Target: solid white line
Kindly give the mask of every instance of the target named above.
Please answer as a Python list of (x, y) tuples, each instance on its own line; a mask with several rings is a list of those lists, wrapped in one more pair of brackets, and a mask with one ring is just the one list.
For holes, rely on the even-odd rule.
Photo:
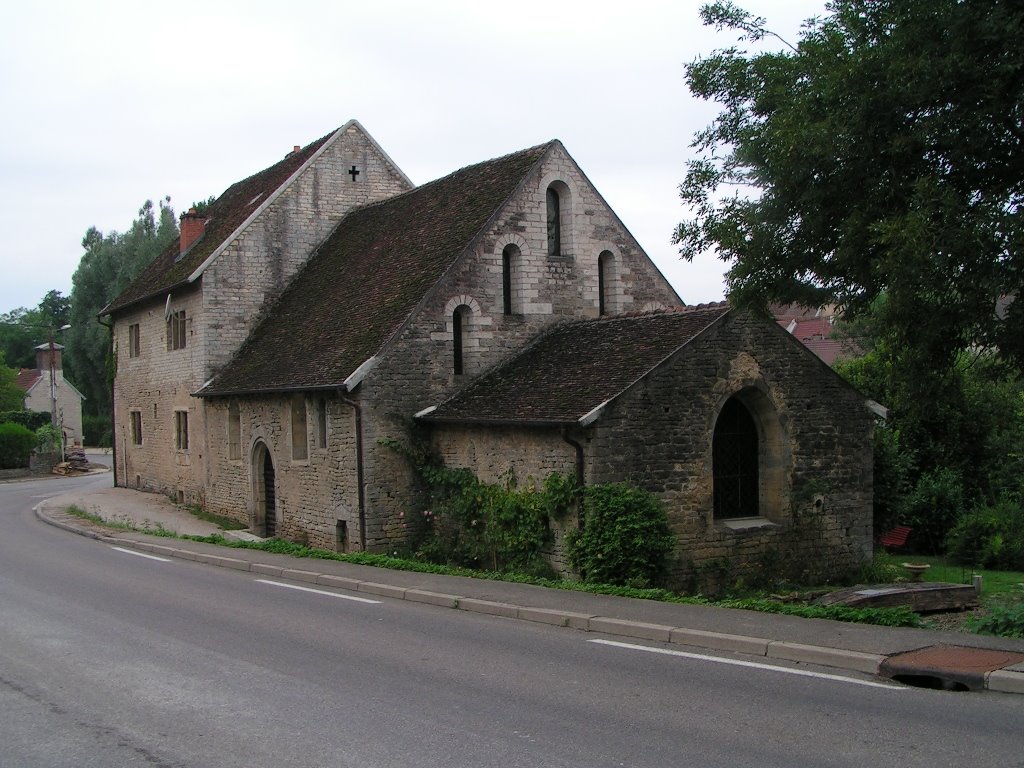
[(120, 552), (162, 562), (171, 562), (171, 559), (152, 555), (116, 546), (112, 546), (111, 548)]
[(666, 649), (632, 644), (600, 639), (591, 639), (587, 642), (626, 649), (686, 658), (716, 663), (760, 669), (788, 674), (829, 680), (865, 686), (882, 688), (892, 690), (907, 690), (904, 686), (895, 685), (805, 670), (794, 669), (767, 664)]
[(290, 584), (263, 579), (256, 579), (257, 582), (269, 585), (318, 594), (352, 601), (370, 604), (380, 604), (380, 601), (353, 596), (345, 595), (337, 593)]

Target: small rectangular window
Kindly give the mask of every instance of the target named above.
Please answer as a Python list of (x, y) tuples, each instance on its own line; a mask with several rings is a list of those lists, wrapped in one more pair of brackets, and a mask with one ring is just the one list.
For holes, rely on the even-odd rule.
[(178, 450), (188, 450), (189, 446), (188, 421), (188, 411), (175, 411), (175, 445)]
[(180, 310), (172, 313), (168, 319), (167, 324), (167, 351), (182, 349), (186, 347), (186, 314), (184, 310)]
[(141, 411), (134, 410), (130, 412), (130, 420), (131, 440), (134, 445), (142, 445), (143, 441), (142, 420), (142, 416)]
[(135, 358), (139, 357), (141, 353), (140, 332), (140, 325), (137, 323), (130, 325), (128, 330), (129, 350), (129, 358)]
[(325, 398), (319, 398), (317, 401), (317, 447), (323, 449), (327, 447), (327, 403)]
[(229, 404), (228, 413), (228, 456), (229, 460), (237, 460), (241, 458), (241, 428), (240, 409), (237, 402), (233, 402)]
[(296, 395), (292, 398), (291, 406), (292, 460), (304, 460), (308, 458), (308, 446), (307, 417), (305, 399), (303, 395)]

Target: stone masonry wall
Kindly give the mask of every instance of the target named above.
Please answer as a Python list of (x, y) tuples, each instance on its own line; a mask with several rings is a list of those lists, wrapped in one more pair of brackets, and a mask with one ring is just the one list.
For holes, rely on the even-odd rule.
[[(114, 385), (114, 411), (115, 425), (112, 436), (116, 444), (117, 475), (119, 484), (165, 494), (188, 503), (203, 503), (205, 445), (204, 408), (191, 394), (197, 388), (194, 373), (200, 367), (199, 352), (195, 341), (202, 296), (197, 289), (172, 295), (171, 310), (186, 312), (186, 344), (183, 349), (168, 350), (164, 300), (154, 300), (120, 316), (115, 326), (115, 354), (117, 373)], [(188, 413), (189, 448), (185, 451), (175, 448), (176, 410)], [(130, 411), (140, 411), (142, 424), (142, 444), (137, 445), (132, 442)], [(129, 326), (138, 323), (140, 336), (140, 356), (131, 358), (129, 350)]]
[[(69, 382), (64, 379), (62, 370), (58, 369), (55, 376), (57, 384), (56, 389), (58, 416), (66, 438), (66, 447), (83, 444), (82, 415), (82, 399), (71, 387)], [(52, 409), (49, 369), (40, 371), (42, 377), (25, 398), (25, 406), (26, 410), (50, 413)]]
[[(330, 234), (345, 213), (356, 206), (383, 199), (408, 190), (410, 186), (381, 155), (367, 136), (355, 126), (350, 126), (345, 134), (329, 146), (217, 259), (203, 275), (203, 299), (207, 333), (203, 336), (205, 367), (204, 380), (211, 377), (229, 360), (261, 318), (262, 313), (279, 294), (320, 243)], [(354, 165), (358, 171), (354, 181), (349, 172)], [(264, 201), (256, 200), (253, 206), (254, 211)]]
[[(352, 126), (332, 144), (211, 264), (196, 285), (171, 293), (171, 309), (186, 311), (187, 348), (167, 351), (163, 296), (115, 317), (115, 342), (117, 349), (114, 440), (118, 441), (119, 483), (163, 493), (190, 503), (207, 503), (206, 405), (191, 397), (240, 346), (266, 307), (350, 207), (405, 191), (409, 185), (356, 126)], [(181, 452), (174, 447), (174, 410), (188, 410), (190, 449)], [(129, 411), (142, 411), (144, 440), (141, 446), (131, 444)], [(138, 358), (128, 357), (128, 327), (139, 322), (143, 350)], [(230, 500), (235, 507), (251, 502), (251, 490), (239, 488), (240, 495)], [(354, 165), (360, 172), (355, 183), (347, 172)], [(265, 201), (258, 199), (252, 202), (254, 212)]]
[[(665, 504), (678, 544), (672, 578), (675, 586), (712, 592), (752, 578), (787, 578), (816, 582), (846, 573), (870, 558), (872, 514), (872, 417), (863, 399), (801, 345), (772, 324), (734, 312), (614, 403), (593, 425), (593, 436), (586, 448), (589, 460), (588, 483), (629, 481), (656, 493)], [(713, 512), (712, 440), (715, 417), (728, 398), (739, 392), (758, 422), (762, 445), (769, 449), (761, 458), (761, 519), (739, 523), (715, 520)]]
[[(404, 458), (378, 442), (383, 439), (412, 440), (414, 413), (437, 403), (476, 376), (504, 360), (553, 323), (598, 316), (597, 261), (600, 252), (610, 250), (618, 262), (616, 304), (618, 312), (679, 305), (679, 298), (561, 147), (556, 147), (515, 197), (506, 204), (468, 258), (464, 258), (426, 298), (421, 308), (360, 386), (359, 396), (366, 405), (365, 431), (368, 525), (372, 529), (369, 546), (384, 548), (403, 533), (396, 522), (415, 500), (415, 480)], [(547, 256), (546, 189), (553, 182), (563, 183), (563, 253), (554, 259)], [(514, 273), (513, 315), (504, 315), (502, 295), (502, 251), (507, 244), (517, 245), (521, 256)], [(463, 375), (454, 375), (452, 313), (463, 303), (471, 312), (465, 333)]]
[[(206, 508), (252, 527), (255, 523), (253, 502), (254, 460), (257, 444), (263, 442), (269, 450), (276, 476), (277, 533), (283, 538), (330, 550), (347, 548), (338, 539), (338, 522), (343, 522), (348, 535), (348, 551), (358, 549), (359, 529), (353, 409), (333, 394), (316, 394), (306, 398), (306, 459), (292, 459), (291, 398), (282, 396), (270, 398), (236, 398), (240, 419), (239, 458), (231, 458), (229, 451), (228, 414), (232, 399), (209, 400), (210, 474)], [(327, 446), (318, 446), (317, 400), (325, 400), (327, 420)]]
[[(563, 440), (559, 428), (535, 428), (525, 429), (506, 426), (478, 426), (443, 424), (433, 426), (431, 444), (446, 467), (468, 469), (481, 481), (487, 483), (505, 483), (511, 475), (519, 488), (541, 487), (548, 476), (555, 472), (576, 476), (576, 454), (574, 446)], [(547, 560), (561, 576), (575, 576), (567, 562), (562, 541), (567, 532), (579, 524), (575, 513), (563, 519), (549, 521), (554, 538), (553, 547), (546, 554)]]

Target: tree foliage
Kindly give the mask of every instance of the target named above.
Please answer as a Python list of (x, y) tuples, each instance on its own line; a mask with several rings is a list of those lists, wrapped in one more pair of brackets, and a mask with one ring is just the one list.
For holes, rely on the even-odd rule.
[(0, 412), (7, 411), (18, 411), (23, 410), (24, 402), (24, 393), (16, 384), (17, 370), (7, 367), (4, 362), (3, 352), (0, 350)]
[[(36, 308), (30, 309), (22, 307), (0, 314), (0, 350), (4, 355), (8, 365), (17, 368), (34, 368), (36, 359), (35, 347), (49, 340), (51, 333), (55, 334), (70, 321), (70, 299), (57, 290), (51, 290), (45, 295)], [(54, 335), (54, 341), (61, 344), (61, 337)]]
[(109, 370), (109, 335), (107, 330), (97, 322), (97, 316), (178, 234), (177, 222), (168, 197), (155, 206), (149, 199), (143, 205), (128, 230), (122, 234), (115, 231), (105, 234), (93, 226), (89, 228), (81, 241), (85, 252), (72, 279), (70, 328), (67, 333), (68, 354), (77, 376), (76, 383), (87, 398), (83, 406), (90, 416), (108, 417), (110, 411)]
[[(774, 300), (816, 306), (835, 301), (855, 317), (883, 294), (888, 297), (879, 320), (889, 329), (903, 362), (918, 374), (950, 368), (961, 351), (973, 347), (996, 348), (1019, 364), (1024, 358), (1024, 305), (1018, 301), (997, 313), (997, 301), (1017, 295), (1023, 282), (1021, 204), (1024, 193), (1024, 45), (1024, 5), (1003, 0), (833, 0), (825, 17), (806, 22), (797, 44), (776, 52), (750, 52), (734, 46), (688, 65), (687, 80), (693, 94), (722, 104), (721, 114), (692, 142), (700, 156), (690, 163), (680, 191), (695, 217), (680, 224), (674, 237), (685, 259), (712, 248), (730, 265), (726, 278), (732, 301), (756, 308)], [(704, 23), (736, 31), (742, 44), (768, 36), (765, 22), (727, 1), (703, 6)]]

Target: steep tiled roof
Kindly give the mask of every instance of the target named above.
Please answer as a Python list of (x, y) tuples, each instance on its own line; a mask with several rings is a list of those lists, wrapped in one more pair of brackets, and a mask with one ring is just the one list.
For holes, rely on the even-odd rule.
[(855, 342), (849, 339), (841, 339), (834, 336), (835, 329), (831, 317), (814, 317), (807, 319), (794, 319), (786, 323), (781, 319), (776, 322), (783, 327), (827, 364), (831, 366), (838, 358), (843, 357), (849, 358), (858, 356), (861, 352)]
[(15, 383), (21, 390), (26, 392), (38, 381), (43, 377), (38, 369), (20, 369), (16, 377)]
[(206, 211), (208, 217), (203, 236), (180, 260), (180, 241), (176, 238), (129, 286), (125, 291), (111, 302), (105, 311), (114, 312), (135, 302), (164, 292), (184, 283), (195, 270), (262, 204), (298, 170), (336, 131), (300, 149), (274, 165), (229, 187)]
[(602, 404), (615, 397), (729, 311), (728, 306), (724, 303), (685, 309), (570, 323), (557, 326), (512, 360), (480, 378), (425, 416), (426, 420), (536, 424), (563, 424), (577, 421)]
[(214, 395), (338, 386), (388, 341), (436, 282), (472, 242), (549, 148), (547, 144), (472, 166), (398, 196), (351, 211), (313, 255), (228, 366), (199, 395)]

